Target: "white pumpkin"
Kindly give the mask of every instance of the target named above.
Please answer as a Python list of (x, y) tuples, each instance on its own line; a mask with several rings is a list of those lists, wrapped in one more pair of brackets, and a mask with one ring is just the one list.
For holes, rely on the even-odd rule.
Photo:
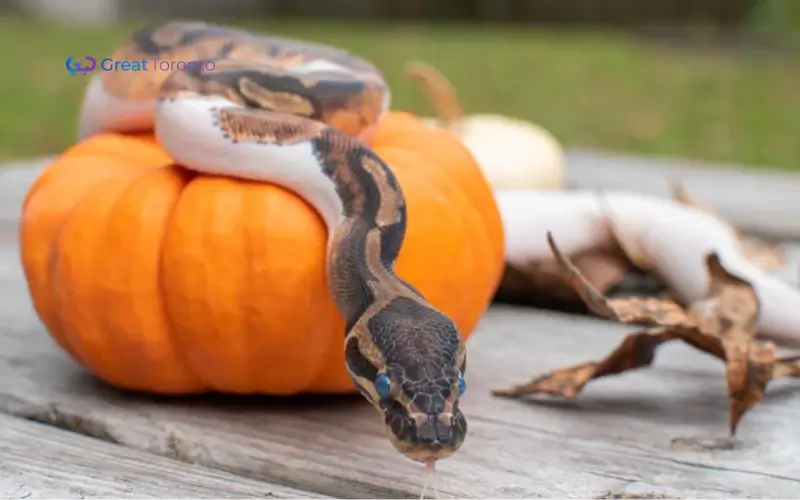
[(423, 62), (416, 61), (408, 64), (407, 75), (422, 87), (427, 94), (438, 116), (434, 118), (422, 118), (429, 126), (448, 129), (457, 134), (476, 159), (494, 190), (519, 189), (550, 190), (562, 190), (565, 184), (564, 152), (560, 143), (549, 131), (533, 123), (521, 119), (495, 114), (476, 114), (464, 116), (451, 84), (437, 69)]

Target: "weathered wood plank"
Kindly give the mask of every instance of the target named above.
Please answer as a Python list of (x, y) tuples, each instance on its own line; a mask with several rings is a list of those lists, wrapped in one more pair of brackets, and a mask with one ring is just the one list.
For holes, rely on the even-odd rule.
[[(0, 414), (0, 497), (5, 498), (262, 498), (310, 498), (308, 493), (276, 485), (239, 477), (232, 474), (161, 457), (46, 425)], [(324, 498), (314, 494), (313, 498)]]
[[(470, 428), (466, 443), (455, 457), (440, 463), (440, 490), (445, 497), (478, 498), (540, 497), (557, 498), (589, 498), (614, 493), (634, 493), (686, 498), (790, 498), (800, 493), (800, 440), (793, 439), (800, 405), (800, 384), (784, 383), (771, 387), (766, 398), (741, 424), (740, 435), (731, 450), (710, 441), (726, 433), (727, 409), (721, 365), (680, 345), (665, 347), (655, 368), (592, 383), (577, 401), (570, 403), (548, 402), (530, 404), (492, 398), (488, 390), (525, 380), (550, 368), (601, 356), (617, 341), (625, 328), (608, 322), (499, 306), (490, 311), (470, 345), (469, 392), (463, 401)], [(418, 495), (423, 477), (419, 467), (403, 459), (388, 444), (375, 412), (359, 399), (289, 399), (194, 398), (178, 400), (125, 395), (99, 383), (75, 366), (51, 343), (32, 311), (19, 267), (14, 244), (0, 244), (0, 307), (0, 411), (65, 427), (139, 450), (337, 497), (405, 497)]]

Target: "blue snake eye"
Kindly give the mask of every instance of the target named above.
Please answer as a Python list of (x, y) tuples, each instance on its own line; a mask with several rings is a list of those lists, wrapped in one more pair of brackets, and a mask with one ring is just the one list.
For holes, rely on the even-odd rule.
[(463, 395), (466, 392), (467, 388), (467, 384), (465, 379), (462, 374), (459, 374), (458, 379), (458, 384), (459, 396)]
[(391, 386), (389, 376), (385, 373), (381, 373), (383, 374), (378, 375), (374, 381), (374, 386), (378, 395), (382, 398), (386, 398), (390, 397), (391, 391)]

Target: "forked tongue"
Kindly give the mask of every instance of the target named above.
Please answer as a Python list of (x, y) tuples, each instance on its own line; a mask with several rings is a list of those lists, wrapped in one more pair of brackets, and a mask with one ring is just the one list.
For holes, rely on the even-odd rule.
[(420, 500), (424, 499), (429, 485), (430, 484), (434, 492), (434, 498), (439, 499), (439, 493), (436, 484), (436, 471), (435, 467), (436, 463), (436, 458), (429, 458), (425, 460), (425, 479), (424, 484), (420, 498)]

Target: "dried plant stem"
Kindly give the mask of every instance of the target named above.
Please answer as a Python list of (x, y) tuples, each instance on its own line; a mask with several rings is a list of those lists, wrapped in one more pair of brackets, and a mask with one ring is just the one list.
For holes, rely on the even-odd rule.
[(436, 68), (421, 61), (412, 61), (407, 64), (406, 73), (409, 78), (420, 86), (427, 95), (433, 107), (438, 119), (447, 128), (452, 130), (461, 122), (463, 115), (463, 111), (457, 98), (455, 90), (447, 78)]

